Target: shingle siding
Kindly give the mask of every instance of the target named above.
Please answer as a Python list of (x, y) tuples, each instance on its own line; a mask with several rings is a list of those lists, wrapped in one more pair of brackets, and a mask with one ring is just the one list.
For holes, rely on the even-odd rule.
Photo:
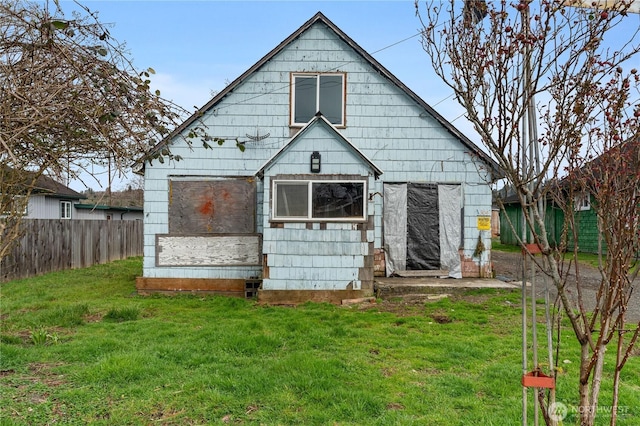
[[(478, 236), (475, 217), (480, 213), (491, 209), (491, 191), (464, 145), (401, 89), (378, 72), (323, 23), (315, 24), (238, 85), (202, 117), (210, 135), (227, 139), (224, 145), (205, 150), (197, 139), (190, 147), (178, 136), (171, 145), (172, 152), (183, 157), (183, 161), (158, 163), (145, 167), (145, 249), (144, 276), (181, 277), (187, 274), (193, 277), (249, 277), (261, 273), (257, 268), (155, 268), (155, 233), (167, 233), (168, 215), (167, 211), (169, 176), (251, 176), (288, 141), (295, 130), (289, 129), (291, 72), (346, 72), (346, 127), (339, 132), (385, 173), (376, 181), (370, 171), (351, 150), (335, 145), (322, 156), (322, 174), (368, 175), (368, 193), (383, 192), (383, 182), (431, 182), (463, 183), (464, 205), (464, 251), (468, 256), (474, 251)], [(301, 280), (309, 280), (310, 288), (326, 289), (346, 286), (351, 281), (359, 285), (358, 270), (364, 263), (365, 256), (372, 256), (366, 242), (371, 240), (374, 247), (382, 247), (382, 197), (376, 195), (367, 204), (368, 214), (374, 216), (372, 229), (367, 230), (363, 242), (361, 231), (350, 224), (327, 223), (325, 231), (308, 232), (305, 224), (288, 223), (282, 228), (270, 228), (270, 178), (265, 176), (264, 182), (258, 182), (258, 223), (256, 231), (263, 234), (263, 251), (268, 257), (269, 277), (265, 284), (274, 288), (299, 288)], [(318, 133), (307, 137), (279, 159), (269, 171), (269, 175), (309, 173), (309, 151), (326, 150), (329, 137), (318, 129)], [(271, 136), (257, 143), (247, 142), (245, 152), (240, 152), (234, 140), (246, 141), (255, 133)], [(282, 255), (297, 254), (296, 260), (284, 260)], [(343, 272), (343, 278), (337, 285), (334, 277)], [(489, 246), (491, 237), (487, 235), (485, 245)], [(358, 257), (351, 265), (350, 256)]]

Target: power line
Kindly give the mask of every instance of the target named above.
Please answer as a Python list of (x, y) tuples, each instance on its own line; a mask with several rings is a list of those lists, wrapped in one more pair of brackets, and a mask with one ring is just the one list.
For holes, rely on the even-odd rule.
[[(254, 100), (264, 96), (272, 94), (289, 87), (291, 83), (287, 83), (270, 91), (258, 94), (252, 97), (247, 98), (241, 101), (216, 108), (218, 110), (224, 109)], [(372, 55), (398, 45), (414, 38), (422, 34), (422, 31), (418, 31), (417, 33), (413, 35), (388, 45), (375, 51), (369, 54)], [(332, 68), (328, 69), (324, 71), (317, 71), (318, 74), (322, 73), (326, 73), (336, 71), (342, 67), (349, 64), (357, 62), (356, 60), (352, 60), (340, 64)]]
[[(289, 87), (290, 87), (291, 83), (286, 83), (269, 91), (262, 93), (256, 95), (237, 102), (224, 105), (215, 108), (217, 111), (248, 102), (280, 91)], [(401, 44), (422, 35), (423, 31), (419, 31), (414, 34), (376, 50), (370, 53), (371, 56)], [(318, 74), (334, 72), (346, 65), (357, 62), (357, 60), (352, 60), (340, 64), (324, 71), (317, 71)], [(453, 97), (455, 93), (452, 93), (439, 101), (432, 106), (436, 106), (445, 101)], [(278, 138), (277, 141), (287, 139), (289, 138)], [(455, 118), (454, 121), (461, 117), (462, 115)]]
[(415, 34), (411, 36), (394, 43), (380, 49), (372, 52), (371, 55), (375, 54), (395, 46), (409, 40), (414, 38), (422, 34), (422, 31), (420, 31)]

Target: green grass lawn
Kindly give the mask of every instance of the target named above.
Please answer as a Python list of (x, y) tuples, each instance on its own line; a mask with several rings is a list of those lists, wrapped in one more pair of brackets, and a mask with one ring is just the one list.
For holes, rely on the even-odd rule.
[[(137, 297), (133, 279), (142, 272), (140, 258), (85, 269), (61, 272), (1, 285), (0, 424), (179, 424), (459, 425), (513, 425), (521, 422), (521, 352), (519, 292), (475, 291), (464, 296), (416, 305), (382, 302), (370, 308), (307, 304), (293, 308), (261, 306), (252, 301), (221, 297), (183, 296)], [(620, 406), (625, 408), (619, 425), (637, 425), (640, 417), (640, 357), (635, 356), (623, 372)], [(567, 328), (560, 356), (565, 371), (558, 379), (558, 400), (570, 406), (577, 405), (578, 353)], [(610, 389), (605, 385), (600, 404), (609, 405)], [(574, 424), (576, 416), (570, 413), (564, 424)]]

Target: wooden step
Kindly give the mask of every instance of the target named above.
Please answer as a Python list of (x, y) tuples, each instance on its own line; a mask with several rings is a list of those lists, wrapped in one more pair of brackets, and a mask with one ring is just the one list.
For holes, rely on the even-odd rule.
[(404, 271), (395, 271), (395, 275), (405, 278), (425, 278), (434, 277), (441, 278), (439, 277), (446, 278), (449, 274), (449, 270), (406, 270)]

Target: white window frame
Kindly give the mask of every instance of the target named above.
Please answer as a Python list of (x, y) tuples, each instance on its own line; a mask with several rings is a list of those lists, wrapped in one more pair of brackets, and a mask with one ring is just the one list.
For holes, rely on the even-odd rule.
[[(367, 181), (363, 179), (344, 179), (340, 180), (320, 179), (289, 180), (285, 179), (276, 179), (271, 182), (271, 221), (278, 222), (365, 222), (367, 217)], [(362, 209), (363, 215), (360, 217), (338, 217), (334, 218), (318, 217), (313, 217), (313, 199), (312, 195), (313, 189), (313, 185), (318, 183), (328, 184), (333, 183), (345, 183), (362, 184), (363, 188), (362, 194)], [(278, 184), (307, 184), (307, 216), (277, 216), (277, 188)]]
[[(68, 220), (72, 218), (72, 203), (71, 201), (63, 200), (64, 201), (60, 201), (60, 219)], [(66, 214), (64, 213), (68, 213), (68, 215)]]
[(590, 194), (587, 190), (583, 192), (577, 193), (574, 197), (574, 207), (575, 211), (587, 211), (591, 209), (590, 198)]
[[(346, 73), (291, 73), (291, 89), (290, 98), (291, 96), (290, 120), (291, 126), (300, 127), (308, 123), (308, 122), (295, 122), (296, 100), (295, 86), (296, 84), (296, 78), (300, 77), (304, 78), (315, 77), (318, 81), (321, 76), (340, 76), (342, 80), (341, 103), (342, 111), (340, 123), (331, 123), (335, 126), (340, 127), (345, 127), (346, 107)], [(316, 105), (315, 109), (316, 113), (320, 110), (320, 84), (316, 84)]]

